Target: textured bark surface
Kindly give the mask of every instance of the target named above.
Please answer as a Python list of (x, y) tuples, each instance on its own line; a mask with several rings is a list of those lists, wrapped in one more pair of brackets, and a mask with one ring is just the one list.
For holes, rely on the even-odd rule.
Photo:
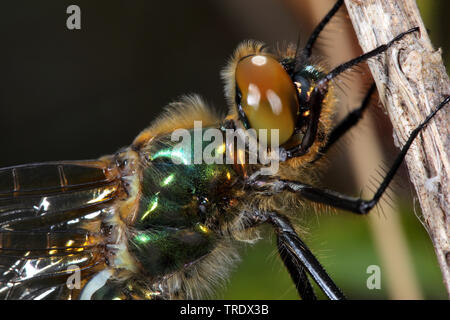
[[(385, 53), (369, 60), (368, 64), (376, 82), (380, 98), (391, 120), (394, 131), (394, 141), (400, 148), (408, 138), (410, 133), (446, 96), (450, 95), (450, 82), (441, 58), (441, 51), (433, 48), (414, 0), (345, 0), (346, 5), (361, 47), (366, 52), (388, 42), (397, 35), (413, 27), (420, 26), (420, 33), (414, 33), (406, 36)], [(450, 129), (449, 124), (450, 106), (446, 105), (431, 121), (425, 130), (419, 135), (406, 156), (406, 161), (410, 177), (416, 191), (422, 210), (425, 226), (432, 240), (447, 290), (450, 295), (450, 253), (449, 230), (450, 194), (449, 190), (450, 176)]]

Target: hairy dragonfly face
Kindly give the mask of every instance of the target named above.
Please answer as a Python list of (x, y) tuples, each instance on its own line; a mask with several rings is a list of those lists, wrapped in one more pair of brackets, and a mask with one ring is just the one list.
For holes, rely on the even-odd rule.
[[(311, 50), (321, 30), (343, 4), (339, 0), (313, 33), (304, 48), (291, 44), (276, 50), (254, 40), (242, 42), (235, 50), (221, 74), (225, 89), (226, 114), (219, 113), (197, 95), (186, 95), (169, 104), (134, 140), (114, 133), (146, 121), (147, 115), (127, 114), (126, 109), (134, 100), (119, 101), (122, 109), (114, 113), (107, 105), (121, 99), (109, 88), (113, 97), (104, 101), (93, 101), (99, 108), (88, 106), (94, 115), (79, 141), (92, 132), (91, 142), (97, 139), (95, 121), (108, 122), (108, 132), (122, 140), (111, 139), (107, 144), (128, 146), (93, 160), (69, 161), (46, 161), (0, 168), (0, 299), (170, 299), (201, 298), (210, 296), (219, 283), (227, 279), (232, 266), (239, 260), (237, 249), (241, 243), (255, 243), (262, 225), (271, 226), (276, 237), (278, 254), (302, 299), (316, 299), (311, 280), (331, 299), (345, 299), (344, 295), (297, 233), (300, 228), (292, 223), (305, 205), (317, 208), (328, 206), (365, 215), (376, 205), (397, 169), (398, 164), (384, 179), (374, 198), (367, 200), (347, 196), (315, 186), (316, 172), (331, 145), (356, 123), (349, 121), (334, 127), (331, 120), (336, 107), (333, 90), (333, 80), (346, 70), (389, 49), (406, 36), (414, 36), (417, 27), (407, 31), (386, 45), (333, 69), (322, 68), (311, 56)], [(141, 94), (140, 82), (150, 81), (152, 103), (160, 105), (158, 87), (190, 86), (174, 72), (167, 76), (164, 63), (171, 64), (159, 56), (160, 65), (135, 73), (138, 77), (127, 97)], [(70, 146), (76, 144), (56, 129), (53, 135)], [(132, 69), (132, 56), (119, 60)], [(109, 70), (99, 59), (94, 65), (103, 71)], [(200, 82), (206, 87), (211, 87), (212, 79)], [(205, 30), (204, 38), (218, 33)], [(215, 47), (207, 55), (216, 57)], [(434, 113), (418, 129), (423, 129)], [(155, 49), (144, 47), (144, 54)], [(368, 100), (375, 89), (373, 85), (368, 95)], [(73, 148), (85, 148), (82, 143)], [(368, 105), (365, 101), (359, 111)], [(445, 106), (446, 100), (436, 110)], [(176, 53), (183, 52), (183, 45)]]

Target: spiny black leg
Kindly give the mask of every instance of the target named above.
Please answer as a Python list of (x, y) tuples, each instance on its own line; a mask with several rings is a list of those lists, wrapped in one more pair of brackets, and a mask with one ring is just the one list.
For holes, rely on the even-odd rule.
[(364, 200), (360, 198), (350, 197), (330, 190), (317, 188), (312, 186), (295, 181), (285, 180), (252, 180), (251, 185), (254, 189), (264, 191), (268, 194), (274, 194), (286, 190), (297, 193), (303, 197), (311, 201), (325, 204), (334, 207), (350, 211), (359, 214), (366, 214), (376, 205), (395, 175), (412, 143), (419, 133), (440, 109), (450, 102), (450, 96), (447, 96), (438, 106), (419, 126), (412, 131), (407, 141), (401, 150), (394, 163), (388, 172), (371, 200)]
[(414, 140), (420, 132), (435, 115), (441, 109), (448, 103), (450, 102), (450, 96), (447, 96), (438, 106), (434, 111), (430, 113), (422, 123), (412, 131), (406, 143), (402, 148), (400, 153), (395, 160), (394, 163), (388, 172), (385, 177), (370, 203), (372, 208), (378, 201), (390, 183), (405, 157), (407, 152)]
[[(285, 243), (284, 238), (280, 235), (279, 228), (275, 227), (277, 234), (277, 246), (279, 254), (295, 285), (300, 297), (304, 300), (317, 300), (316, 296), (303, 266), (302, 262)], [(253, 211), (246, 216), (245, 228), (253, 228), (267, 222), (274, 223), (271, 219), (272, 213)], [(285, 218), (287, 222), (289, 221)]]
[(349, 130), (358, 123), (362, 116), (364, 112), (370, 104), (372, 94), (375, 93), (376, 85), (373, 83), (367, 93), (360, 107), (350, 112), (339, 124), (334, 127), (329, 136), (326, 145), (319, 150), (319, 156), (313, 161), (316, 161), (322, 157), (322, 155), (326, 153), (336, 141), (337, 141)]
[(372, 95), (376, 88), (376, 85), (373, 83), (367, 93), (362, 102), (360, 107), (350, 112), (332, 131), (329, 136), (327, 143), (321, 151), (325, 152), (338, 140), (350, 129), (355, 125), (356, 125), (361, 118), (365, 110), (369, 105)]
[(284, 240), (277, 236), (277, 245), (278, 251), (283, 262), (291, 277), (302, 300), (317, 300), (317, 298), (305, 271), (302, 265), (298, 260), (298, 259), (285, 245), (283, 241)]
[[(278, 247), (282, 246), (286, 252), (288, 264), (285, 264), (293, 279), (296, 284), (299, 293), (303, 299), (315, 299), (316, 297), (303, 269), (306, 269), (311, 276), (327, 296), (333, 300), (341, 300), (346, 298), (326, 272), (319, 262), (311, 252), (306, 245), (298, 236), (286, 217), (273, 213), (268, 214), (269, 221), (274, 227), (277, 233)], [(304, 283), (297, 281), (306, 278), (307, 284), (305, 288)]]
[(285, 190), (297, 193), (302, 197), (311, 201), (328, 205), (337, 208), (353, 212), (359, 214), (366, 214), (373, 207), (374, 207), (378, 200), (373, 199), (368, 201), (363, 199), (347, 196), (331, 190), (314, 187), (310, 185), (295, 181), (287, 180), (276, 180), (278, 181), (264, 182), (258, 181), (259, 186), (257, 189), (264, 190), (269, 194), (274, 194)]
[(362, 62), (366, 61), (371, 58), (379, 54), (384, 52), (388, 49), (394, 44), (400, 40), (406, 35), (415, 32), (419, 31), (420, 29), (419, 27), (415, 27), (398, 35), (388, 43), (380, 46), (367, 53), (363, 54), (360, 56), (347, 62), (340, 65), (334, 69), (323, 78), (319, 82), (327, 82), (334, 78), (338, 75), (345, 71)]
[(335, 14), (343, 4), (343, 0), (338, 0), (333, 7), (322, 20), (317, 26), (312, 33), (309, 39), (302, 52), (303, 57), (308, 59), (311, 55), (313, 46), (317, 39), (319, 35), (330, 20)]

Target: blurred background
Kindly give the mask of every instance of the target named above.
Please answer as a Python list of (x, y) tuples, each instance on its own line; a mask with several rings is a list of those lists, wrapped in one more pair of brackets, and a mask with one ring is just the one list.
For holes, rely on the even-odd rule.
[[(88, 159), (111, 153), (126, 145), (159, 114), (165, 105), (187, 93), (199, 93), (215, 108), (226, 110), (220, 71), (239, 42), (248, 38), (261, 40), (272, 46), (284, 42), (295, 42), (299, 33), (304, 43), (316, 24), (333, 5), (334, 0), (271, 0), (97, 1), (34, 1), (2, 2), (0, 37), (0, 167), (39, 161)], [(362, 217), (343, 212), (321, 213), (302, 212), (307, 230), (304, 239), (348, 297), (354, 299), (446, 299), (447, 295), (428, 234), (420, 221), (420, 209), (406, 171), (403, 167), (386, 200), (393, 203), (366, 217)], [(393, 145), (391, 127), (381, 108), (375, 102), (362, 123), (330, 152), (328, 171), (324, 172), (323, 185), (351, 195), (371, 195), (370, 181), (376, 181), (378, 165), (384, 161), (388, 167), (397, 151)], [(242, 263), (237, 266), (226, 288), (218, 290), (215, 299), (297, 299), (296, 291), (276, 252), (275, 241), (269, 230), (264, 230), (264, 239), (254, 246), (242, 247)], [(315, 55), (333, 67), (361, 53), (345, 10), (341, 11), (327, 27), (314, 51)], [(450, 62), (449, 20), (450, 2), (443, 0), (419, 0), (418, 4), (435, 47), (442, 47), (447, 67)], [(370, 74), (364, 67), (339, 80), (337, 92), (339, 99), (337, 119), (358, 105), (370, 83)], [(81, 7), (81, 30), (71, 31), (66, 28), (66, 9), (71, 3)], [(381, 266), (381, 290), (369, 290), (366, 285), (369, 265)]]

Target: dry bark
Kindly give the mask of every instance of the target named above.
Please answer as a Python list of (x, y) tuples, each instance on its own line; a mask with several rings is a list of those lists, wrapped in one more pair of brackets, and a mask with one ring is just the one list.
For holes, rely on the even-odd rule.
[[(446, 96), (450, 95), (450, 82), (441, 58), (441, 52), (433, 48), (416, 4), (414, 0), (345, 0), (347, 8), (361, 47), (366, 52), (388, 42), (400, 33), (416, 26), (420, 27), (420, 33), (409, 34), (383, 54), (369, 60), (368, 64), (376, 82), (380, 98), (388, 114), (393, 126), (395, 143), (400, 148), (407, 139), (410, 133)], [(431, 121), (425, 130), (419, 135), (406, 156), (406, 162), (411, 180), (415, 188), (422, 211), (424, 224), (432, 240), (447, 290), (450, 295), (450, 253), (449, 230), (450, 194), (449, 190), (450, 174), (450, 150), (449, 105), (446, 105)]]

